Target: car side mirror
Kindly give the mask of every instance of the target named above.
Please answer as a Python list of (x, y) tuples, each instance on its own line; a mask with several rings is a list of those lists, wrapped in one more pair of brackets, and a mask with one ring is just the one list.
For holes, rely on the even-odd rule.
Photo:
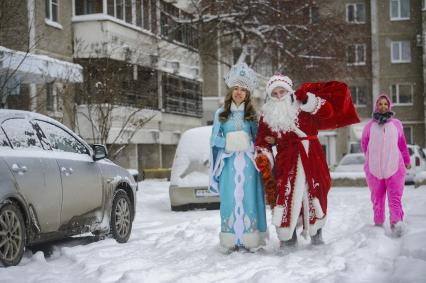
[(95, 161), (103, 159), (107, 157), (107, 150), (105, 146), (100, 144), (94, 144), (93, 143), (92, 148), (94, 152), (93, 158), (94, 160)]

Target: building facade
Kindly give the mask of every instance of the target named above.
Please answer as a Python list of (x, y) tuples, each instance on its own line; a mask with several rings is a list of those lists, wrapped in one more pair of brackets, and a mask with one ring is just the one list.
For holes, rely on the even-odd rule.
[(7, 47), (77, 63), (83, 68), (84, 82), (70, 86), (57, 78), (38, 84), (21, 85), (18, 95), (8, 96), (7, 107), (41, 112), (60, 120), (77, 132), (90, 143), (100, 142), (108, 144), (112, 158), (124, 167), (142, 170), (153, 168), (170, 168), (181, 133), (188, 129), (201, 125), (202, 109), (202, 82), (198, 49), (197, 30), (192, 24), (182, 23), (192, 17), (187, 7), (174, 1), (152, 0), (78, 0), (68, 1), (46, 0), (14, 1), (2, 1), (2, 10), (8, 10), (9, 17), (3, 17), (4, 23), (9, 28), (1, 31), (1, 45)]

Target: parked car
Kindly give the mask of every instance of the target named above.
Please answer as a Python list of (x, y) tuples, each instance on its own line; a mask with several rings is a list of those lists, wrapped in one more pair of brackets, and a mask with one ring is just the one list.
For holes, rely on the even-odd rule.
[(410, 157), (411, 164), (412, 168), (407, 170), (406, 179), (406, 183), (410, 183), (410, 184), (414, 183), (414, 179), (417, 173), (421, 172), (422, 171), (426, 171), (426, 156), (423, 150), (420, 146), (416, 145), (408, 144), (410, 145), (407, 145)]
[(364, 169), (365, 157), (363, 153), (349, 153), (351, 154), (346, 154), (340, 161), (338, 165), (335, 169), (335, 172), (364, 172)]
[(83, 233), (91, 232), (97, 235), (111, 235), (120, 243), (126, 242), (131, 234), (133, 218), (135, 214), (136, 182), (128, 171), (108, 160), (106, 148), (102, 145), (89, 146), (84, 140), (60, 123), (43, 115), (26, 111), (0, 110), (0, 261), (6, 266), (18, 264), (22, 257), (25, 247), (52, 240)]
[(211, 126), (192, 128), (183, 134), (177, 148), (172, 168), (169, 192), (172, 211), (182, 211), (194, 208), (200, 208), (217, 209), (219, 206), (219, 196), (209, 193), (208, 189), (209, 183), (209, 164), (210, 148), (209, 144), (212, 128)]
[[(426, 156), (422, 148), (417, 145), (412, 145), (407, 145), (411, 161), (412, 168), (406, 170), (406, 175), (405, 184), (412, 184), (417, 173), (422, 171), (426, 171)], [(359, 172), (363, 171), (364, 162), (365, 162), (364, 154), (360, 153), (351, 153), (345, 155), (339, 163), (334, 172)]]

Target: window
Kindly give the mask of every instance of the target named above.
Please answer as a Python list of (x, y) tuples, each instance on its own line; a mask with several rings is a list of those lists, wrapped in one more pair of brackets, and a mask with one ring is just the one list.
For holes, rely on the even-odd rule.
[(46, 12), (45, 18), (51, 21), (58, 23), (58, 11), (59, 5), (58, 0), (45, 0), (45, 14)]
[(47, 83), (46, 86), (46, 110), (49, 111), (54, 111), (56, 110), (54, 106), (55, 105), (54, 100), (55, 102), (54, 84), (52, 83)]
[(38, 134), (31, 124), (27, 120), (23, 119), (10, 119), (3, 122), (2, 126), (9, 139), (10, 142), (13, 148), (19, 150), (28, 150), (30, 149), (41, 150), (43, 149), (39, 139)]
[(411, 62), (411, 46), (410, 41), (395, 41), (391, 43), (391, 62), (394, 63), (407, 63)]
[(352, 86), (350, 87), (350, 91), (354, 104), (357, 106), (365, 106), (367, 103), (367, 87), (363, 86)]
[(347, 47), (347, 64), (350, 65), (365, 65), (366, 63), (366, 45), (364, 44), (354, 44)]
[(185, 23), (180, 23), (179, 20), (191, 20), (191, 15), (179, 9), (172, 4), (161, 0), (160, 26), (161, 35), (167, 38), (172, 41), (176, 41), (182, 43), (186, 45), (194, 48), (198, 48), (198, 31), (194, 23), (189, 22)]
[(390, 0), (390, 14), (391, 20), (405, 20), (410, 18), (410, 0)]
[[(412, 144), (413, 142), (413, 127), (409, 126), (405, 127), (403, 127), (404, 136), (405, 136), (407, 144)], [(412, 155), (411, 153), (410, 151), (410, 155)], [(410, 147), (409, 149), (411, 149)]]
[(189, 80), (166, 74), (163, 75), (162, 83), (164, 99), (164, 107), (166, 112), (173, 113), (183, 114), (191, 116), (200, 117), (202, 116), (202, 103), (201, 86), (199, 82)]
[(392, 101), (397, 105), (412, 105), (413, 101), (413, 85), (411, 84), (393, 84), (395, 85), (391, 85), (391, 89)]
[(83, 15), (92, 14), (103, 13), (103, 0), (75, 0), (75, 14), (78, 15)]
[(351, 4), (347, 4), (346, 7), (346, 21), (349, 23), (365, 23), (366, 21), (366, 17), (365, 4), (363, 3), (355, 3)]
[(132, 0), (125, 0), (125, 4), (124, 7), (125, 11), (124, 14), (125, 18), (125, 22), (132, 24)]
[(75, 153), (82, 154), (89, 154), (89, 153), (86, 147), (74, 137), (70, 134), (61, 128), (57, 126), (47, 122), (39, 120), (34, 121), (34, 127), (41, 129), (44, 134), (42, 138), (43, 144), (49, 145), (47, 146), (54, 151)]
[(307, 7), (303, 10), (305, 19), (307, 19), (308, 24), (316, 24), (319, 22), (320, 16), (319, 12), (319, 8), (314, 6), (309, 6), (311, 7)]
[(426, 10), (426, 0), (422, 0), (422, 10)]
[(156, 5), (155, 0), (107, 0), (107, 13), (111, 16), (124, 21), (129, 24), (135, 25), (144, 29), (153, 31), (155, 34), (156, 20)]

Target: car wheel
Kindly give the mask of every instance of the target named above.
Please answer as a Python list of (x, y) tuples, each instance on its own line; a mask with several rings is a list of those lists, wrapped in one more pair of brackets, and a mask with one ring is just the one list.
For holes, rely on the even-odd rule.
[(115, 194), (113, 199), (111, 215), (110, 229), (113, 237), (117, 242), (122, 243), (127, 242), (130, 236), (132, 228), (132, 211), (130, 199), (124, 190), (118, 190)]
[(20, 261), (23, 255), (26, 241), (26, 233), (24, 220), (22, 214), (19, 209), (15, 204), (5, 204), (0, 210), (0, 261), (6, 266), (10, 266), (17, 265)]

